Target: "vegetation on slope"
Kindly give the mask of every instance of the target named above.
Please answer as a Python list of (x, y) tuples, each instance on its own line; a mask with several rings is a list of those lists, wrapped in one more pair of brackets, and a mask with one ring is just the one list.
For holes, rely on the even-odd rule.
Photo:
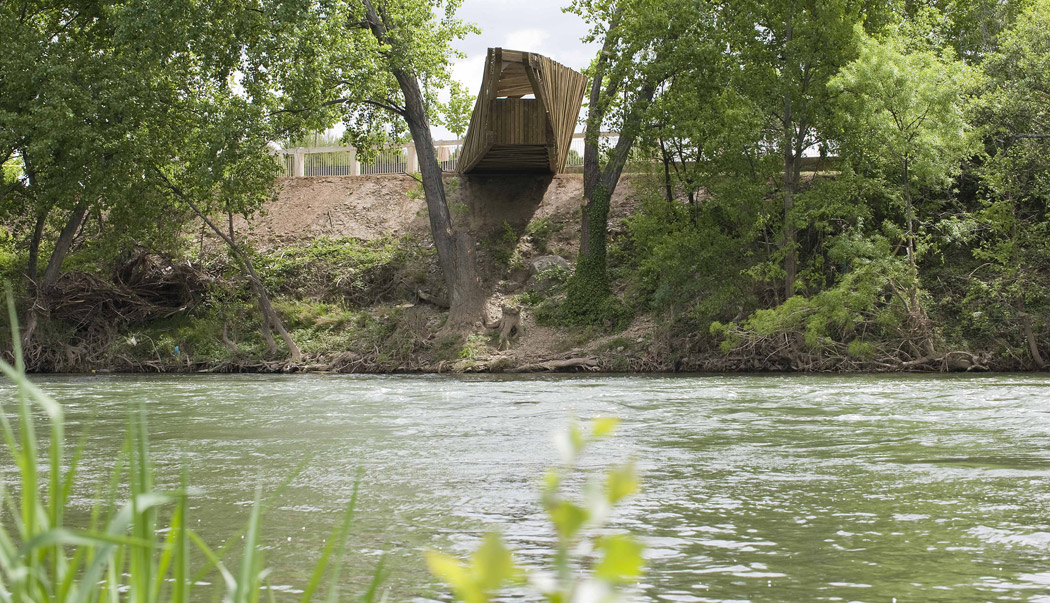
[[(768, 1), (695, 6), (671, 0), (594, 0), (571, 3), (609, 50), (592, 67), (596, 107), (588, 127), (593, 132), (613, 128), (624, 134), (611, 150), (589, 141), (584, 214), (477, 233), (481, 278), (496, 300), (524, 306), (531, 320), (566, 331), (603, 368), (755, 370), (1045, 369), (1050, 337), (1050, 276), (1047, 106), (1050, 6), (1047, 0), (807, 3)], [(33, 109), (33, 97), (6, 94), (0, 120), (22, 135), (0, 140), (4, 179), (0, 189), (0, 269), (25, 292), (20, 307), (33, 320), (27, 356), (34, 370), (297, 370), (305, 368), (400, 370), (448, 368), (447, 361), (475, 359), (459, 368), (506, 368), (512, 359), (488, 364), (473, 351), (486, 336), (438, 338), (452, 296), (427, 240), (323, 240), (256, 252), (232, 228), (232, 214), (251, 214), (273, 190), (260, 140), (284, 139), (335, 116), (333, 112), (268, 111), (277, 82), (299, 82), (304, 95), (317, 85), (280, 54), (257, 66), (259, 96), (244, 99), (219, 86), (191, 105), (176, 91), (215, 83), (227, 65), (294, 31), (317, 27), (318, 38), (300, 38), (304, 49), (335, 34), (306, 14), (274, 14), (268, 31), (248, 15), (242, 57), (219, 56), (156, 73), (176, 87), (160, 97), (102, 64), (98, 76), (142, 100), (138, 126), (96, 134), (90, 125), (114, 107), (93, 102), (68, 108), (80, 121)], [(526, 283), (517, 278), (556, 230), (564, 245), (580, 245), (575, 270)], [(68, 52), (47, 57), (62, 64), (84, 53), (129, 15), (117, 11), (53, 40)], [(622, 168), (646, 175), (632, 178), (634, 206), (625, 218), (609, 215)], [(26, 44), (52, 25), (45, 12), (28, 28), (3, 8), (4, 29)], [(204, 248), (193, 206), (210, 216), (230, 251)], [(359, 106), (351, 124), (362, 137), (391, 124)], [(603, 351), (627, 327), (643, 331), (623, 353), (614, 363)], [(17, 52), (0, 63), (2, 73), (25, 74)], [(202, 104), (217, 117), (191, 139)], [(95, 162), (100, 143), (127, 161)], [(288, 323), (283, 345), (273, 336)], [(129, 58), (125, 70), (147, 69)]]

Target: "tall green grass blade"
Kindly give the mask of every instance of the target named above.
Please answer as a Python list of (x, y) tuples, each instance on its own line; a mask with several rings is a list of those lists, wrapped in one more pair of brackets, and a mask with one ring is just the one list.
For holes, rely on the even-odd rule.
[[(111, 521), (105, 533), (109, 536), (118, 537), (131, 527), (136, 512), (140, 513), (170, 502), (170, 497), (154, 493), (146, 493), (135, 497), (119, 510)], [(92, 589), (91, 585), (96, 584), (101, 578), (103, 572), (114, 553), (120, 554), (127, 550), (107, 541), (100, 546), (90, 565), (86, 569), (80, 581), (76, 603), (87, 603)]]
[(172, 543), (172, 554), (174, 558), (173, 576), (174, 580), (171, 599), (171, 603), (188, 603), (192, 586), (189, 580), (189, 546), (187, 531), (188, 518), (187, 514), (188, 506), (187, 502), (188, 480), (187, 471), (184, 465), (182, 472), (181, 485), (181, 492), (177, 499), (176, 506), (170, 528), (175, 537)]
[(132, 436), (132, 450), (129, 476), (133, 510), (131, 522), (132, 532), (136, 537), (149, 542), (149, 547), (128, 550), (129, 571), (131, 587), (130, 598), (134, 601), (148, 601), (152, 591), (153, 579), (156, 570), (154, 566), (155, 550), (156, 506), (148, 506), (140, 509), (137, 505), (141, 498), (153, 490), (151, 462), (148, 451), (148, 430), (144, 408), (140, 406), (137, 412), (130, 413), (129, 423)]
[[(313, 571), (309, 582), (305, 589), (301, 598), (302, 603), (307, 603), (312, 600), (314, 594), (317, 589), (326, 570), (333, 552), (337, 551), (336, 556), (338, 561), (341, 557), (345, 540), (348, 536), (355, 510), (360, 482), (360, 477), (355, 482), (349, 503), (343, 513), (343, 522), (333, 530)], [(335, 584), (330, 584), (329, 589), (333, 588)], [(332, 572), (337, 574), (338, 570)]]
[(24, 556), (36, 550), (59, 545), (87, 546), (91, 547), (106, 544), (131, 547), (147, 547), (155, 545), (152, 541), (117, 534), (95, 533), (71, 530), (63, 528), (54, 528), (37, 535), (19, 549), (18, 554)]
[(226, 585), (228, 590), (232, 592), (236, 587), (236, 579), (224, 565), (219, 557), (203, 540), (194, 530), (187, 530), (187, 536), (205, 556), (209, 561), (212, 567), (215, 567), (220, 573)]
[(383, 555), (377, 564), (376, 569), (370, 582), (369, 587), (362, 595), (359, 600), (363, 603), (372, 603), (376, 601), (376, 596), (380, 587), (387, 577), (387, 573), (385, 570), (386, 555)]
[[(12, 339), (14, 348), (15, 364), (15, 372), (20, 378), (24, 377), (24, 364), (22, 358), (22, 352), (17, 319), (10, 283), (5, 283)], [(0, 424), (7, 449), (12, 456), (13, 461), (18, 462), (18, 447), (15, 435), (12, 427), (4, 409), (2, 400), (0, 400)], [(13, 380), (18, 390), (20, 402), (24, 399), (23, 391), (18, 381)]]
[(262, 498), (261, 487), (257, 487), (254, 502), (247, 527), (238, 581), (233, 596), (233, 603), (247, 603), (251, 601), (250, 592), (253, 585), (257, 587), (256, 581), (258, 577), (256, 570), (258, 550), (257, 545), (258, 531), (262, 510)]

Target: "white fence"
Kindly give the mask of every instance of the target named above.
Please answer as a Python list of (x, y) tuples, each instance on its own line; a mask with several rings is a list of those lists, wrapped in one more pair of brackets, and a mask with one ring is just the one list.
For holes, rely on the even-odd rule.
[[(419, 172), (418, 158), (414, 144), (410, 143), (403, 146), (391, 148), (380, 152), (371, 163), (357, 161), (357, 150), (352, 147), (304, 147), (278, 150), (274, 153), (282, 169), (282, 175), (289, 178), (302, 177), (413, 173)], [(443, 171), (456, 172), (458, 159), (462, 149), (463, 139), (434, 142), (440, 165)], [(578, 171), (583, 166), (584, 134), (577, 134), (573, 137), (566, 165), (566, 171)], [(617, 135), (612, 133), (602, 133), (603, 143), (615, 144)]]
[[(302, 147), (275, 151), (275, 155), (282, 169), (284, 177), (338, 176), (355, 175), (416, 173), (420, 169), (414, 144), (409, 143), (400, 147), (395, 147), (381, 151), (369, 162), (358, 161), (355, 147)], [(446, 171), (455, 171), (457, 158), (462, 147), (462, 140), (435, 141), (435, 146), (442, 169)]]

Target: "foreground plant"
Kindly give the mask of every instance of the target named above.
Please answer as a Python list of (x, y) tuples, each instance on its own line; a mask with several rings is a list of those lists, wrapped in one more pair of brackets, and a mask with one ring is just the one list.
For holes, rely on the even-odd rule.
[[(188, 528), (186, 478), (179, 492), (165, 493), (155, 491), (144, 410), (133, 414), (122, 454), (118, 457), (104, 493), (97, 495), (86, 529), (67, 528), (65, 518), (73, 488), (78, 485), (78, 466), (84, 439), (69, 460), (65, 456), (64, 412), (61, 405), (26, 378), (13, 301), (8, 287), (8, 302), (15, 366), (0, 359), (0, 371), (17, 386), (17, 414), (14, 425), (0, 401), (0, 425), (6, 449), (18, 471), (15, 489), (0, 481), (0, 603), (126, 601), (145, 603), (157, 601), (190, 602), (193, 586), (216, 570), (223, 584), (222, 600), (231, 603), (257, 602), (266, 585), (267, 570), (258, 543), (264, 509), (269, 505), (258, 490), (247, 526), (215, 551), (194, 531)], [(326, 600), (337, 601), (339, 572), (357, 497), (357, 486), (340, 524), (334, 529), (301, 598), (308, 602), (318, 595), (327, 571)], [(39, 463), (40, 444), (34, 423), (33, 406), (43, 411), (49, 426), (46, 464)], [(245, 538), (238, 568), (227, 568), (223, 560), (237, 536)], [(374, 601), (383, 576), (381, 564), (361, 601)], [(198, 551), (206, 560), (202, 567), (191, 568), (191, 552)], [(117, 497), (124, 478), (129, 500), (117, 505)], [(270, 497), (279, 496), (283, 486)], [(167, 513), (166, 525), (160, 520)]]
[(541, 500), (556, 534), (552, 571), (519, 567), (510, 550), (497, 532), (489, 532), (466, 564), (448, 555), (433, 550), (425, 554), (431, 572), (451, 587), (455, 596), (466, 603), (487, 603), (501, 587), (509, 585), (523, 586), (549, 601), (557, 603), (609, 603), (624, 600), (623, 589), (641, 578), (644, 567), (643, 546), (628, 533), (609, 533), (605, 528), (615, 506), (639, 489), (633, 464), (613, 467), (601, 475), (588, 476), (582, 489), (582, 497), (575, 498), (565, 492), (564, 483), (580, 472), (577, 463), (588, 444), (609, 436), (617, 424), (616, 419), (602, 418), (594, 421), (586, 431), (577, 424), (571, 425), (558, 441), (563, 463), (549, 470), (544, 479)]

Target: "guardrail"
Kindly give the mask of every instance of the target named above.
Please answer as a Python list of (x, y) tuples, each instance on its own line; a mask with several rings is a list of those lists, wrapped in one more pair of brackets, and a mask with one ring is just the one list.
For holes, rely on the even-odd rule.
[[(402, 146), (394, 147), (382, 151), (369, 163), (358, 161), (356, 148), (350, 146), (304, 147), (276, 150), (274, 154), (283, 171), (282, 175), (287, 178), (327, 176), (351, 176), (358, 175), (415, 173), (419, 171), (418, 156), (413, 142)], [(457, 170), (457, 164), (464, 142), (460, 140), (435, 141), (434, 145), (442, 171), (453, 172)], [(566, 164), (566, 171), (578, 171), (583, 166), (584, 137), (583, 133), (574, 135)], [(602, 133), (602, 139), (614, 144), (617, 137), (615, 133)]]

